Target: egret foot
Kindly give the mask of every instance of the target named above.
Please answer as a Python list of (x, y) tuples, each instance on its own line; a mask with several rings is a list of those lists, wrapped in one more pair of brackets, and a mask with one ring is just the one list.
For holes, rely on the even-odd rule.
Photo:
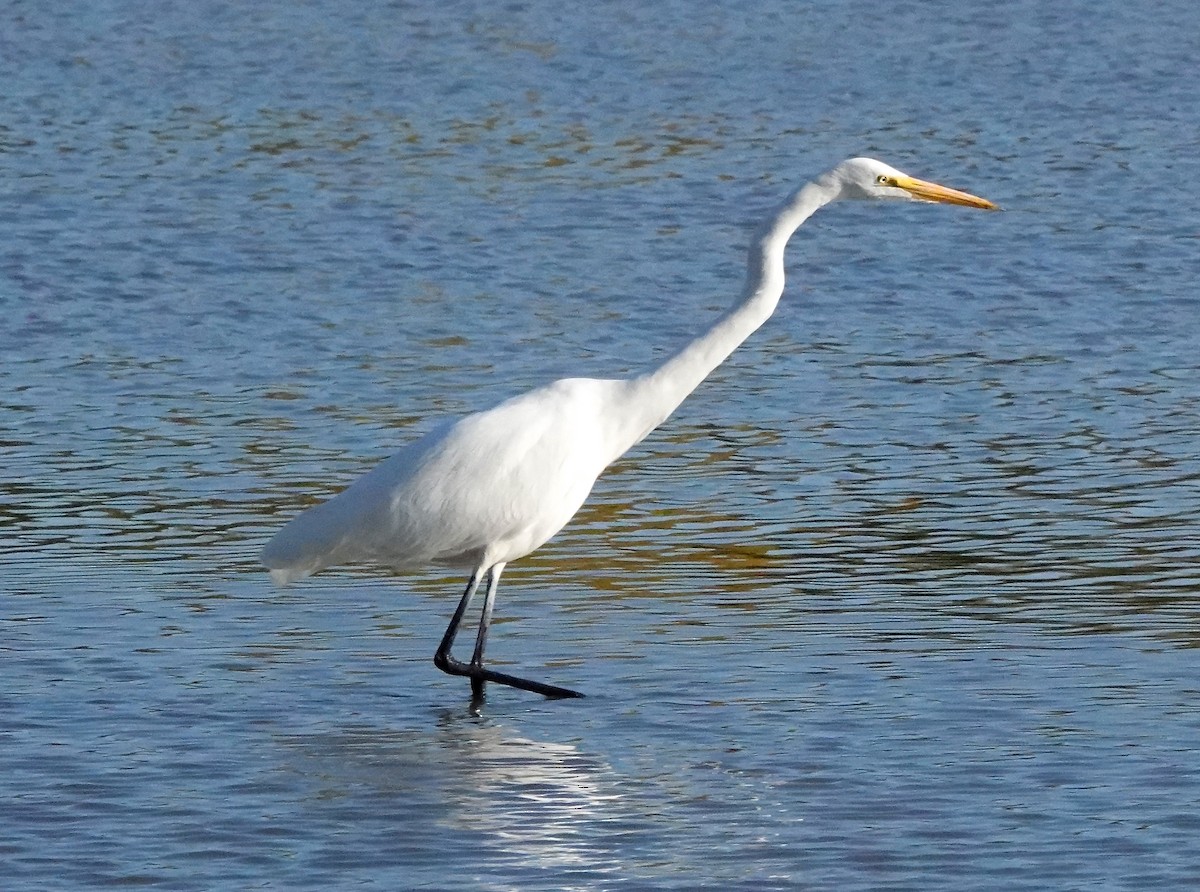
[(486, 682), (492, 682), (540, 694), (550, 699), (580, 698), (584, 696), (582, 693), (558, 686), (522, 678), (493, 670), (477, 664), (468, 664), (456, 659), (448, 653), (439, 652), (434, 659), (436, 667), (448, 674), (466, 677), (471, 681), (473, 700), (480, 701), (484, 700), (484, 686)]

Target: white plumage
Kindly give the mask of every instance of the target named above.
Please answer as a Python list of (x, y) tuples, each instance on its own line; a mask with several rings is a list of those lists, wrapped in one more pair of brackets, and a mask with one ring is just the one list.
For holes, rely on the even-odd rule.
[(564, 379), (506, 401), (497, 406), (442, 425), (387, 459), (335, 497), (295, 517), (264, 548), (262, 558), (277, 583), (286, 584), (340, 563), (370, 561), (400, 569), (439, 564), (471, 570), (517, 559), (545, 543), (579, 510), (600, 473), (646, 433), (610, 421), (626, 382), (588, 379)]

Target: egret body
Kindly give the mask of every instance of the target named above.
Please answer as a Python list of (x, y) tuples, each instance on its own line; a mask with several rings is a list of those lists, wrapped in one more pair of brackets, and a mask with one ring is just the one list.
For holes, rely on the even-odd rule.
[[(291, 519), (263, 548), (262, 560), (278, 583), (285, 584), (339, 563), (368, 561), (400, 569), (442, 564), (469, 572), (468, 584), (436, 653), (434, 663), (445, 672), (470, 678), (475, 699), (482, 698), (485, 682), (491, 681), (555, 697), (580, 696), (572, 690), (500, 673), (485, 666), (483, 655), (498, 583), (506, 564), (531, 552), (555, 535), (581, 507), (602, 471), (664, 421), (698, 384), (773, 313), (785, 287), (784, 249), (794, 231), (818, 209), (839, 199), (919, 200), (987, 209), (996, 207), (985, 199), (913, 178), (877, 160), (854, 157), (794, 191), (758, 229), (750, 245), (745, 286), (738, 301), (699, 336), (643, 374), (627, 379), (566, 378), (514, 397), (494, 407), (445, 423), (385, 460), (339, 494)], [(471, 660), (461, 662), (450, 652), (464, 614), (485, 578), (485, 599)]]

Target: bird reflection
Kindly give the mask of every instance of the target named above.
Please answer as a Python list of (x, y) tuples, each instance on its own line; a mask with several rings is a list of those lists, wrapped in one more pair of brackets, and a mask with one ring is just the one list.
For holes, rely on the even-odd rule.
[[(395, 858), (410, 864), (427, 863), (444, 872), (448, 863), (466, 864), (462, 853), (473, 848), (491, 851), (487, 859), (534, 870), (581, 871), (592, 879), (619, 869), (616, 855), (603, 841), (609, 834), (598, 832), (598, 824), (608, 828), (625, 820), (641, 823), (640, 813), (624, 803), (612, 769), (567, 743), (529, 739), (489, 720), (443, 712), (433, 729), (395, 730), (358, 729), (327, 735), (280, 738), (289, 759), (288, 767), (317, 785), (308, 801), (318, 822), (326, 809), (340, 815), (349, 807), (361, 821), (386, 823)], [(347, 844), (369, 846), (363, 858), (389, 860), (378, 835)], [(559, 888), (573, 888), (566, 874)]]

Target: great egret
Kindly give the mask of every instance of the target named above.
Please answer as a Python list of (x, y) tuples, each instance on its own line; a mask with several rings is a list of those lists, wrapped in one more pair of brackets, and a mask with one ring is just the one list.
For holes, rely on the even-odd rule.
[[(740, 299), (705, 332), (646, 373), (624, 380), (565, 378), (515, 397), (489, 409), (443, 424), (381, 463), (339, 494), (291, 519), (264, 547), (261, 559), (281, 585), (342, 562), (371, 561), (398, 569), (437, 564), (470, 570), (469, 581), (433, 659), (441, 671), (470, 678), (475, 701), (481, 700), (487, 680), (554, 697), (581, 696), (574, 691), (497, 672), (484, 666), (483, 657), (499, 579), (507, 563), (535, 550), (559, 531), (582, 506), (600, 472), (662, 423), (698, 384), (773, 313), (784, 288), (784, 248), (795, 230), (819, 208), (838, 199), (904, 199), (995, 209), (986, 199), (913, 178), (874, 159), (856, 158), (843, 162), (792, 193), (758, 231), (750, 244), (746, 282)], [(486, 592), (472, 657), (466, 664), (451, 653), (463, 616), (486, 575)]]

